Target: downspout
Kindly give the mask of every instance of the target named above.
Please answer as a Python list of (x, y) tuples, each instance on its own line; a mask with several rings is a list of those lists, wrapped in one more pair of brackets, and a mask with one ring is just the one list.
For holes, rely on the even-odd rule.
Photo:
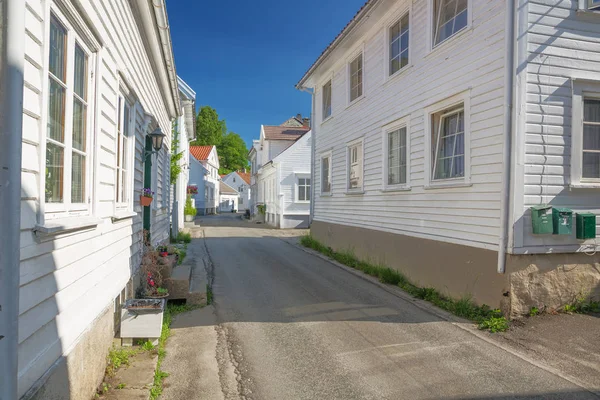
[(311, 226), (314, 215), (315, 189), (315, 165), (316, 133), (315, 126), (316, 128), (315, 115), (315, 108), (316, 98), (314, 89), (310, 90), (305, 87), (300, 87), (299, 90), (306, 92), (311, 94), (311, 119), (310, 121), (311, 135), (311, 192), (309, 214), (309, 227)]
[[(173, 192), (174, 196), (173, 203), (173, 209), (171, 214), (172, 222), (172, 230), (171, 234), (174, 238), (178, 235), (179, 231), (179, 200), (178, 187), (177, 183), (181, 174), (182, 170), (181, 169), (179, 174), (176, 178), (173, 184)], [(178, 131), (179, 127), (179, 118), (175, 118), (175, 129), (173, 129), (172, 149), (171, 151), (172, 155), (176, 155), (178, 153), (177, 142), (179, 135)], [(170, 180), (173, 177), (169, 174)], [(182, 162), (177, 162), (180, 164)], [(169, 162), (169, 167), (171, 165)]]
[(511, 226), (509, 217), (511, 202), (511, 195), (512, 151), (512, 138), (514, 130), (514, 98), (515, 56), (516, 40), (515, 33), (516, 13), (515, 2), (518, 0), (509, 0), (507, 3), (507, 13), (505, 31), (506, 29), (506, 39), (505, 43), (506, 53), (505, 90), (505, 137), (503, 149), (503, 185), (501, 203), (501, 217), (500, 221), (501, 233), (498, 253), (497, 272), (501, 274), (505, 274), (508, 245), (508, 237)]
[(167, 70), (171, 88), (171, 93), (173, 98), (176, 115), (181, 115), (181, 107), (178, 102), (179, 98), (177, 77), (174, 58), (173, 54), (169, 23), (165, 2), (165, 0), (153, 0), (153, 7), (157, 22), (161, 42), (162, 50)]
[(3, 249), (0, 253), (0, 355), (0, 399), (18, 399), (18, 329), (20, 245), (21, 189), (22, 136), (24, 72), (25, 1), (0, 0), (2, 23), (0, 40), (2, 60), (0, 90), (1, 99), (0, 130), (0, 175), (0, 215)]

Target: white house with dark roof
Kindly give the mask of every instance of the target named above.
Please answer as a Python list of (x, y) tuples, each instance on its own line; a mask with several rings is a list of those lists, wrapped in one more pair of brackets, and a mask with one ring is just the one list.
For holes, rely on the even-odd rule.
[(369, 0), (301, 78), (296, 88), (313, 91), (313, 219), (310, 233), (324, 244), (338, 250), (352, 249), (358, 257), (394, 267), (420, 286), (437, 288), (454, 297), (470, 295), (477, 301), (515, 313), (527, 312), (531, 306), (558, 308), (580, 295), (600, 298), (600, 278), (596, 215), (600, 214), (600, 36), (600, 0), (497, 1), (479, 0)]
[(279, 228), (287, 228), (308, 227), (310, 208), (311, 165), (310, 156), (310, 126), (272, 126), (262, 125), (260, 133), (260, 139), (253, 142), (253, 146), (249, 154), (251, 165), (252, 214), (256, 217), (263, 219), (258, 206), (264, 207), (264, 218), (266, 223)]
[(218, 173), (220, 166), (216, 145), (207, 145), (203, 146), (189, 146), (190, 160), (190, 177), (189, 184), (198, 187), (198, 193), (192, 196), (194, 201), (194, 205), (198, 214), (203, 215), (214, 214), (218, 212), (219, 208), (219, 185), (220, 177)]

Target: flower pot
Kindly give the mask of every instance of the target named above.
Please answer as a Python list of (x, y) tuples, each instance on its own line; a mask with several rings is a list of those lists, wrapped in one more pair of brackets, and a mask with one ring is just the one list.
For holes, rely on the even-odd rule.
[(185, 220), (186, 222), (190, 222), (194, 221), (194, 216), (192, 215), (185, 215)]
[(145, 295), (146, 299), (164, 299), (168, 297), (169, 295), (169, 293), (165, 293), (167, 294), (159, 295)]
[(140, 202), (141, 206), (146, 207), (151, 205), (153, 199), (152, 197), (140, 196)]
[(166, 251), (164, 252), (160, 252), (160, 256), (162, 257), (166, 257), (168, 256), (168, 252)]
[(163, 316), (165, 305), (165, 300), (157, 300), (133, 299), (127, 301), (122, 309), (121, 322), (121, 338), (159, 338), (162, 330)]

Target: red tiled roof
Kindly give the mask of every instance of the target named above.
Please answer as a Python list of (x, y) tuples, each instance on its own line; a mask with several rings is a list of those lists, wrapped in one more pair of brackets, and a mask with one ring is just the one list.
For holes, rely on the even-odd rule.
[(190, 151), (193, 156), (199, 161), (203, 161), (208, 160), (211, 151), (214, 146), (190, 146)]
[(238, 170), (237, 174), (249, 185), (251, 184), (251, 178), (250, 173), (244, 172), (239, 172)]
[(357, 23), (360, 18), (362, 13), (375, 4), (379, 0), (367, 0), (366, 2), (358, 11), (354, 16), (334, 39), (323, 51), (316, 60), (310, 67), (303, 76), (300, 81), (296, 84), (296, 88), (299, 88), (300, 85), (325, 57), (329, 50), (332, 50), (334, 46), (341, 38), (344, 34), (348, 31)]
[(274, 126), (264, 126), (265, 138), (267, 140), (283, 140), (294, 141), (309, 131), (311, 129), (308, 127), (296, 127)]

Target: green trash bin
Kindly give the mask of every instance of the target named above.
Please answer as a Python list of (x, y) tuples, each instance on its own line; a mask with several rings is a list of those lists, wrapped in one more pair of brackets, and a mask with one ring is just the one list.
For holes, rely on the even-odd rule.
[(538, 205), (536, 206), (530, 207), (532, 219), (533, 234), (552, 234), (553, 232), (552, 205)]
[(558, 235), (572, 235), (572, 210), (567, 208), (554, 207), (552, 211), (553, 221), (553, 234)]

